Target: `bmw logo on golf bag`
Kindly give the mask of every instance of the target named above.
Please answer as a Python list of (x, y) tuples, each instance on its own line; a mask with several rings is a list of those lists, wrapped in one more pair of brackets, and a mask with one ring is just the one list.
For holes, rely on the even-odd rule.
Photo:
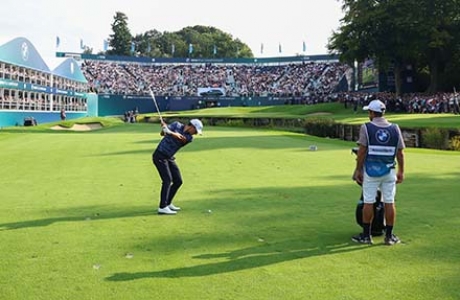
[(384, 129), (378, 129), (375, 136), (376, 136), (376, 138), (380, 143), (384, 144), (388, 143), (388, 142), (390, 138), (390, 134), (388, 130)]

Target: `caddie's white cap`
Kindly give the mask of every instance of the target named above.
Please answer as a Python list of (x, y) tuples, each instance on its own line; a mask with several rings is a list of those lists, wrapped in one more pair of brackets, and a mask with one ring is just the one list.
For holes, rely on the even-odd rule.
[(370, 102), (369, 105), (363, 107), (363, 110), (368, 110), (381, 113), (385, 112), (386, 108), (385, 104), (382, 101), (378, 100), (374, 100)]
[(195, 128), (197, 132), (197, 133), (201, 135), (202, 133), (203, 126), (202, 122), (198, 119), (192, 119), (191, 121), (190, 119), (190, 124), (192, 124)]

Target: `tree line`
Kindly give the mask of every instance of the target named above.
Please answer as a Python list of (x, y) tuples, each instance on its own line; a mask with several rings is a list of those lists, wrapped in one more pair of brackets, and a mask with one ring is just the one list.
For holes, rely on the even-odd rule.
[(332, 35), (329, 40), (328, 47), (331, 53), (338, 54), (343, 62), (352, 64), (356, 61), (361, 62), (368, 58), (372, 58), (377, 64), (380, 72), (394, 67), (396, 90), (397, 94), (401, 93), (402, 75), (406, 66), (411, 66), (415, 72), (415, 81), (417, 85), (417, 91), (432, 93), (439, 91), (451, 91), (458, 85), (460, 78), (460, 0), (338, 0), (342, 5), (344, 14), (339, 27)]
[(155, 29), (149, 30), (140, 34), (132, 35), (128, 25), (128, 17), (122, 12), (116, 12), (111, 26), (112, 32), (107, 40), (106, 45), (105, 54), (110, 55), (133, 56), (160, 57), (220, 58), (233, 58), (237, 57), (252, 58), (253, 54), (251, 50), (247, 45), (237, 38), (214, 27), (200, 25), (187, 27), (175, 32), (161, 32)]

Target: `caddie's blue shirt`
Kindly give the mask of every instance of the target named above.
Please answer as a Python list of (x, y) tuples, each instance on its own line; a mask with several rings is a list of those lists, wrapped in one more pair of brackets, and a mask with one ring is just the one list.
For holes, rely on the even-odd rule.
[(160, 142), (157, 147), (156, 151), (160, 152), (163, 155), (169, 158), (172, 158), (178, 150), (189, 143), (193, 141), (193, 137), (190, 133), (184, 132), (185, 125), (181, 123), (176, 121), (168, 125), (169, 130), (178, 133), (182, 135), (186, 138), (186, 142), (183, 143), (177, 139), (170, 135), (165, 135)]

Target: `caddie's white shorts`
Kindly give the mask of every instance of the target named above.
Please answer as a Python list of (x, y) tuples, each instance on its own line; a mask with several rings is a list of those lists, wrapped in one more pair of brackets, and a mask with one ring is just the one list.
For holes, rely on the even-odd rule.
[(364, 203), (372, 204), (377, 200), (375, 200), (377, 193), (378, 189), (380, 189), (384, 203), (394, 203), (395, 196), (396, 192), (396, 169), (391, 169), (390, 173), (386, 175), (379, 177), (371, 177), (364, 171), (363, 183), (362, 187), (363, 193), (363, 199)]

